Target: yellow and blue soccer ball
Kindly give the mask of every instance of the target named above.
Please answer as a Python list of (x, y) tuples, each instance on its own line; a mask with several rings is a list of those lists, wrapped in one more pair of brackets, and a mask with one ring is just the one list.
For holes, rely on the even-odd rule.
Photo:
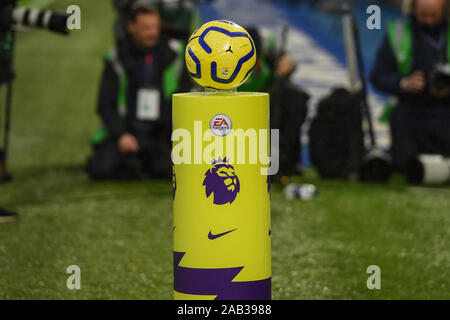
[(244, 28), (231, 21), (223, 20), (215, 20), (204, 24), (193, 33), (189, 39), (185, 53), (185, 58), (188, 71), (194, 80), (202, 87), (220, 90), (230, 90), (239, 86), (245, 82), (253, 71), (256, 61), (256, 51), (254, 43), (249, 34)]

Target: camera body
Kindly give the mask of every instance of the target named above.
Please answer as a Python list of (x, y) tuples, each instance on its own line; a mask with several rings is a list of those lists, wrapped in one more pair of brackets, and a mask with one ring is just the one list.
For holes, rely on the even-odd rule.
[(0, 5), (0, 32), (3, 32), (9, 30), (12, 23), (12, 11), (15, 6), (16, 2), (16, 0), (4, 0)]
[(11, 30), (13, 22), (12, 13), (16, 3), (16, 0), (4, 0), (0, 5), (0, 84), (10, 81), (14, 79), (14, 74), (12, 64), (12, 37)]
[(408, 183), (416, 184), (433, 185), (441, 185), (450, 183), (450, 159), (445, 158), (441, 155), (431, 154), (423, 154), (409, 160), (407, 164), (405, 172)]
[(432, 88), (438, 91), (445, 89), (450, 87), (450, 64), (446, 63), (439, 63), (434, 66), (434, 67), (430, 74), (430, 83)]
[(6, 163), (10, 122), (10, 113), (12, 102), (12, 82), (15, 77), (13, 67), (14, 28), (15, 26), (21, 27), (28, 26), (42, 28), (59, 33), (68, 34), (67, 22), (68, 18), (67, 14), (28, 8), (21, 6), (16, 6), (18, 0), (1, 0), (0, 5), (0, 87), (5, 83), (7, 87), (6, 94), (6, 101), (2, 132), (3, 142), (0, 148), (0, 182), (5, 182), (11, 180), (11, 175), (9, 175), (6, 169)]
[(49, 11), (41, 11), (37, 9), (33, 9), (19, 6), (16, 5), (17, 0), (3, 0), (0, 4), (0, 84), (14, 80), (14, 75), (12, 63), (13, 52), (13, 26), (26, 26), (44, 28), (57, 33), (68, 34), (67, 25), (68, 14)]

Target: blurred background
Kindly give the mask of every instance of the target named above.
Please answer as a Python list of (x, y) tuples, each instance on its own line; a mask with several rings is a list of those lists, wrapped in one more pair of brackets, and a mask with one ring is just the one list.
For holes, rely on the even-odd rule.
[[(291, 66), (286, 74), (292, 92), (305, 94), (297, 113), (305, 113), (293, 127), (294, 163), (272, 182), (272, 229), (273, 299), (450, 299), (450, 189), (443, 170), (438, 172), (439, 185), (425, 185), (424, 164), (419, 164), (420, 178), (414, 179), (393, 167), (389, 153), (392, 141), (389, 124), (383, 117), (390, 94), (377, 90), (369, 79), (376, 63), (377, 53), (385, 38), (389, 21), (401, 18), (403, 1), (352, 1), (349, 12), (335, 6), (343, 1), (283, 0), (245, 0), (186, 1), (170, 0), (159, 2), (164, 32), (183, 41), (201, 23), (216, 19), (229, 19), (245, 27), (255, 28), (261, 37), (261, 48), (268, 43), (277, 50), (272, 67), (274, 75), (283, 75), (279, 68), (280, 57), (288, 56)], [(97, 103), (104, 64), (101, 57), (118, 43), (117, 24), (121, 20), (120, 1), (52, 0), (19, 1), (19, 6), (64, 12), (72, 4), (81, 8), (81, 30), (71, 30), (68, 36), (24, 26), (15, 31), (14, 52), (15, 85), (12, 91), (7, 170), (14, 178), (9, 182), (0, 184), (0, 207), (19, 214), (13, 223), (0, 223), (0, 299), (172, 299), (172, 183), (167, 179), (153, 179), (118, 181), (110, 180), (92, 181), (85, 170), (87, 158), (92, 154), (91, 138), (98, 126)], [(362, 148), (355, 166), (328, 176), (314, 160), (321, 145), (320, 138), (316, 149), (310, 149), (311, 128), (320, 110), (319, 106), (335, 88), (347, 89), (350, 99), (356, 98), (361, 140), (357, 148)], [(343, 16), (354, 16), (361, 44), (361, 60), (356, 61), (357, 52), (348, 48), (356, 39), (346, 39)], [(67, 290), (66, 267), (77, 264), (82, 269), (82, 290)], [(382, 290), (368, 290), (366, 268), (371, 265), (379, 265), (382, 273)], [(381, 9), (381, 28), (370, 30), (366, 25), (369, 5), (378, 5)], [(5, 128), (7, 84), (0, 86), (1, 126)], [(187, 15), (180, 14), (181, 2), (189, 2)], [(360, 67), (356, 69), (349, 64), (349, 53)], [(370, 167), (367, 154), (378, 160)], [(342, 161), (347, 164), (354, 160), (348, 154)], [(353, 124), (338, 124), (338, 131)], [(365, 87), (361, 80), (363, 74), (368, 81)]]

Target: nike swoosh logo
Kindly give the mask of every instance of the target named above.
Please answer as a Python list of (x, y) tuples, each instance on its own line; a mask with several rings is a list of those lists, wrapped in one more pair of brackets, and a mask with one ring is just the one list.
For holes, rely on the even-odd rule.
[(232, 232), (236, 230), (237, 230), (237, 228), (226, 232), (214, 235), (210, 232), (212, 231), (209, 232), (208, 237), (211, 240), (213, 240), (223, 236)]

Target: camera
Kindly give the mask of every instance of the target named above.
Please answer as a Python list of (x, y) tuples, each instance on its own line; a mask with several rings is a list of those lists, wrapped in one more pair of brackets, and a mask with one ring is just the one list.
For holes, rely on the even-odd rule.
[(49, 11), (43, 11), (20, 6), (16, 6), (18, 0), (1, 0), (0, 5), (0, 87), (4, 85), (7, 87), (6, 92), (6, 103), (1, 115), (2, 119), (1, 135), (2, 139), (0, 149), (0, 182), (6, 182), (11, 180), (11, 175), (7, 172), (6, 165), (10, 124), (10, 119), (12, 100), (12, 83), (15, 76), (13, 66), (14, 37), (16, 28), (27, 27), (34, 27), (46, 29), (50, 31), (64, 34), (68, 34), (67, 22), (68, 18), (68, 14)]
[(438, 91), (445, 89), (450, 87), (450, 64), (446, 63), (438, 63), (440, 64), (435, 65), (430, 75), (430, 81), (432, 88), (433, 88)]
[(21, 7), (13, 8), (12, 15), (12, 19), (15, 25), (22, 26), (26, 26), (42, 28), (47, 29), (51, 31), (64, 34), (68, 34), (67, 26), (67, 22), (68, 16), (64, 13), (55, 12), (51, 11), (41, 11), (37, 9), (33, 9)]
[(16, 6), (16, 0), (3, 0), (0, 6), (0, 84), (14, 80), (14, 74), (12, 65), (13, 37), (12, 31), (14, 27), (25, 27), (23, 26), (42, 28), (55, 32), (64, 34), (68, 34), (67, 25), (68, 14), (49, 11), (44, 11), (24, 7)]
[(14, 78), (14, 73), (12, 69), (12, 41), (10, 32), (10, 28), (12, 24), (12, 11), (15, 5), (15, 1), (10, 0), (0, 4), (0, 84), (10, 81)]
[(450, 183), (450, 159), (446, 158), (441, 155), (433, 155), (425, 154), (409, 160), (406, 167), (406, 178), (408, 183), (414, 184), (435, 185), (439, 185), (446, 184)]
[(16, 4), (17, 0), (5, 0), (0, 6), (0, 32), (3, 33), (10, 31), (13, 26), (25, 26), (42, 28), (59, 33), (67, 34), (68, 32), (66, 24), (68, 18), (68, 14), (51, 11), (42, 11), (38, 9), (29, 8), (18, 6), (17, 8)]

